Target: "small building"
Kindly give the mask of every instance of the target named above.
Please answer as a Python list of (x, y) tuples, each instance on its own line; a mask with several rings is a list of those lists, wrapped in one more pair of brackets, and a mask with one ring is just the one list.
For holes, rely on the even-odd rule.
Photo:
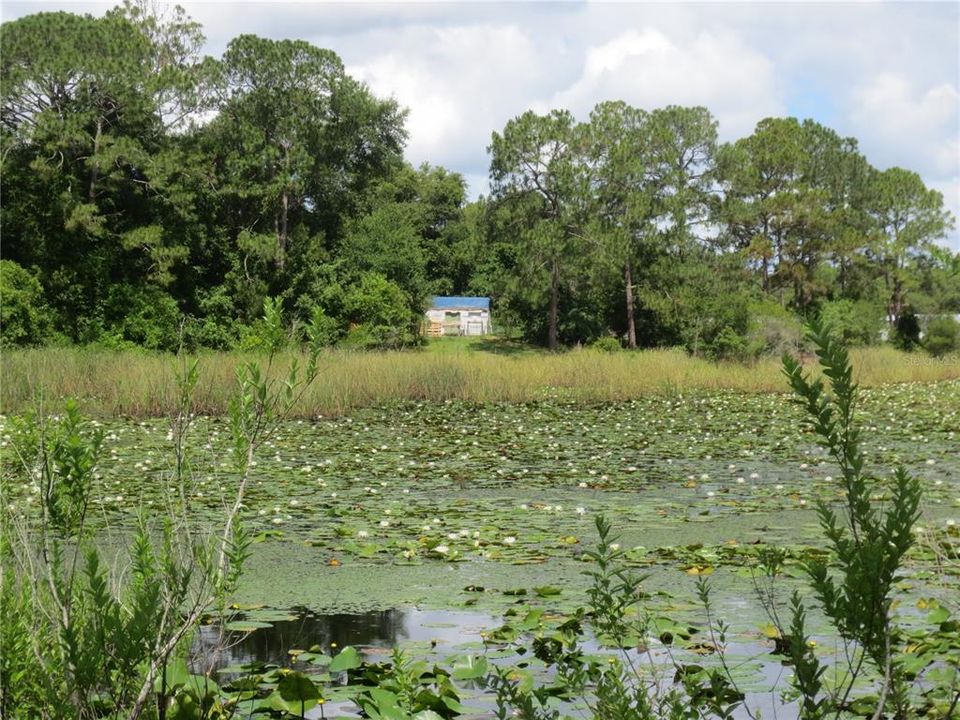
[(425, 314), (425, 334), (431, 337), (448, 336), (478, 336), (490, 334), (490, 297), (437, 296), (432, 298)]

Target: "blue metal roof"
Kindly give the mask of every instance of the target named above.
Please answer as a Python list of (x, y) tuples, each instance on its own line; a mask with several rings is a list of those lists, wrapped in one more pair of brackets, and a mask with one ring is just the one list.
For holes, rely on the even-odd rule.
[(490, 297), (444, 296), (437, 296), (432, 298), (430, 306), (431, 309), (458, 309), (489, 310), (490, 304)]

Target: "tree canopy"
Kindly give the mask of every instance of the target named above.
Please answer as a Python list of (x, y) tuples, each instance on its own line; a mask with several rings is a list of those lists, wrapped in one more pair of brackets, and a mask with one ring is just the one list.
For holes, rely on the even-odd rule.
[[(438, 166), (413, 167), (403, 159), (406, 111), (350, 76), (335, 52), (305, 42), (240, 35), (219, 58), (204, 57), (202, 28), (178, 7), (159, 14), (147, 0), (130, 0), (101, 16), (41, 12), (0, 25), (0, 60), (4, 345), (68, 342), (158, 349), (250, 347), (265, 297), (276, 297), (293, 316), (292, 341), (308, 326), (325, 341), (397, 347), (417, 343), (423, 309), (430, 294), (489, 294), (499, 326), (552, 348), (616, 336), (628, 347), (682, 344), (697, 353), (736, 356), (775, 348), (801, 317), (857, 315), (861, 328), (895, 325), (910, 314), (960, 313), (959, 256), (937, 244), (955, 224), (940, 195), (907, 168), (874, 169), (852, 139), (811, 120), (766, 118), (746, 137), (720, 145), (716, 121), (704, 107), (635, 108), (622, 101), (603, 101), (581, 120), (565, 110), (522, 113), (491, 134), (489, 196), (469, 202), (463, 176)], [(879, 335), (873, 329), (852, 334), (866, 341)]]

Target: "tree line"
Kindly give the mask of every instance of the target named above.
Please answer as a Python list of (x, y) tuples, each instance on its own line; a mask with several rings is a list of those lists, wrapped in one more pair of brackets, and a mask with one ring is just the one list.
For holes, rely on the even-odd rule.
[(954, 225), (940, 195), (907, 169), (875, 170), (860, 152), (856, 141), (808, 119), (768, 118), (747, 138), (720, 144), (715, 120), (706, 108), (674, 106), (647, 111), (619, 102), (602, 102), (581, 122), (563, 110), (519, 115), (491, 137), (489, 196), (469, 203), (463, 176), (436, 166), (413, 167), (403, 160), (405, 110), (348, 75), (337, 54), (302, 41), (237, 36), (219, 59), (204, 56), (202, 28), (178, 7), (157, 15), (144, 0), (129, 0), (100, 17), (59, 12), (30, 15), (0, 26), (3, 260), (2, 344), (80, 343), (158, 349), (255, 347), (265, 298), (276, 298), (295, 321), (290, 333), (321, 343), (392, 347), (415, 344), (425, 302), (431, 294), (490, 295), (500, 327), (550, 347), (593, 342), (629, 346), (686, 345), (692, 352), (739, 357), (769, 350), (798, 329), (798, 318), (817, 314), (839, 326), (849, 341), (875, 342), (888, 324), (909, 345), (917, 315), (960, 313), (960, 256), (936, 244)]

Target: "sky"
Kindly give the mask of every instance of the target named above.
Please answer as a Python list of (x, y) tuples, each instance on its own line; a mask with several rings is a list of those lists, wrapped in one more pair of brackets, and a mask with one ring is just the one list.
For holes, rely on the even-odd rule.
[[(599, 101), (618, 99), (648, 110), (669, 104), (704, 105), (718, 118), (721, 141), (747, 136), (761, 118), (786, 115), (813, 119), (859, 141), (862, 152), (880, 170), (897, 165), (915, 171), (944, 196), (946, 208), (960, 218), (960, 2), (392, 2), (179, 2), (204, 27), (209, 55), (219, 56), (233, 37), (246, 32), (272, 38), (300, 38), (339, 53), (349, 73), (367, 83), (378, 96), (393, 96), (408, 110), (406, 159), (415, 164), (427, 162), (462, 173), (469, 183), (471, 198), (487, 191), (490, 135), (523, 111), (567, 108), (582, 120)], [(41, 10), (63, 9), (99, 15), (115, 3), (53, 0), (2, 3), (3, 21)], [(960, 251), (960, 233), (955, 229), (944, 242)]]

